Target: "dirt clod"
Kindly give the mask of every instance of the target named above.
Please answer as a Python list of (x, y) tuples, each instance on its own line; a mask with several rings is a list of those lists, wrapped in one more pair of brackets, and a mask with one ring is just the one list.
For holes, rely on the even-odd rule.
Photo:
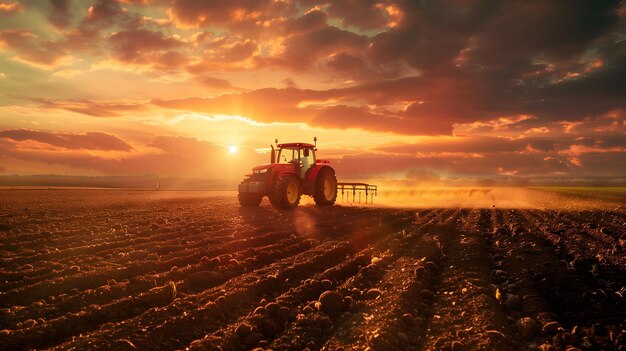
[(194, 273), (189, 276), (184, 281), (191, 286), (197, 288), (202, 288), (206, 287), (211, 286), (221, 281), (221, 276), (219, 273), (212, 271), (201, 271)]
[(374, 300), (378, 298), (382, 295), (382, 293), (380, 289), (372, 288), (374, 289), (369, 289), (363, 296), (365, 299), (370, 300)]
[(427, 271), (425, 267), (421, 266), (420, 266), (415, 269), (415, 274), (416, 278), (420, 279), (424, 277), (426, 275)]
[(506, 300), (503, 304), (511, 311), (519, 311), (523, 307), (523, 303), (521, 298), (517, 295), (513, 294), (507, 294), (507, 296)]
[(545, 323), (542, 328), (543, 333), (551, 336), (557, 333), (561, 327), (561, 323), (554, 321), (550, 321), (552, 322)]
[(459, 341), (453, 341), (451, 344), (450, 349), (453, 351), (462, 351), (464, 349), (463, 344)]
[(331, 290), (333, 286), (332, 282), (330, 280), (326, 279), (325, 279), (320, 282), (324, 290)]
[(260, 322), (259, 327), (259, 331), (266, 337), (270, 338), (274, 336), (278, 331), (278, 327), (275, 322), (269, 319), (264, 319)]
[(422, 290), (421, 295), (423, 299), (430, 301), (434, 300), (435, 296), (435, 295), (432, 291), (425, 289), (426, 290)]
[(126, 339), (119, 339), (112, 345), (111, 350), (114, 351), (129, 351), (136, 350), (137, 348), (130, 340)]
[(238, 325), (236, 329), (235, 328), (235, 332), (240, 338), (244, 338), (247, 336), (253, 331), (253, 327), (250, 325), (246, 323), (241, 323), (243, 324)]
[(344, 299), (342, 295), (335, 291), (326, 291), (320, 295), (318, 300), (319, 304), (319, 309), (325, 313), (331, 316), (337, 316), (343, 311), (344, 305)]
[(402, 315), (402, 320), (405, 325), (410, 326), (414, 326), (416, 323), (415, 317), (411, 314), (410, 313), (406, 313)]
[(397, 335), (398, 339), (403, 343), (407, 343), (409, 342), (409, 338), (408, 337), (405, 333), (401, 332), (398, 332)]
[(524, 340), (531, 340), (538, 334), (539, 330), (539, 323), (531, 317), (524, 317), (517, 320), (515, 324), (520, 334)]

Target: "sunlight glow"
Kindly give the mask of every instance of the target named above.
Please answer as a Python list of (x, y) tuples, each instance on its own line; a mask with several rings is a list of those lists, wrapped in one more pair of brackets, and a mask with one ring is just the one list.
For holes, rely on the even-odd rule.
[(228, 150), (231, 154), (234, 154), (238, 151), (238, 147), (236, 146), (230, 146), (229, 145)]

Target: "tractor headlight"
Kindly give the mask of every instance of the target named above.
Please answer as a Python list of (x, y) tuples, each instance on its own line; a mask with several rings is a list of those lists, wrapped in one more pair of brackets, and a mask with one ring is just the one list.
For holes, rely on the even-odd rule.
[(260, 174), (268, 172), (269, 169), (266, 168), (266, 169), (255, 170), (254, 173), (259, 174)]

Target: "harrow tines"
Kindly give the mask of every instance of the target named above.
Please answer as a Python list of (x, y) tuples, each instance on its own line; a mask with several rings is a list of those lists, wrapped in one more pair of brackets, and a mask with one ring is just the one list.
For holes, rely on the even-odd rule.
[[(358, 191), (358, 198), (359, 204), (362, 200), (363, 194), (365, 195), (365, 203), (368, 203), (369, 200), (373, 205), (373, 200), (377, 193), (377, 187), (378, 186), (364, 183), (337, 183), (337, 188), (341, 190), (342, 200), (343, 202), (344, 198), (344, 193), (348, 191), (348, 197), (350, 192), (352, 193), (352, 202), (356, 202), (356, 195)], [(371, 200), (369, 198), (371, 194)]]

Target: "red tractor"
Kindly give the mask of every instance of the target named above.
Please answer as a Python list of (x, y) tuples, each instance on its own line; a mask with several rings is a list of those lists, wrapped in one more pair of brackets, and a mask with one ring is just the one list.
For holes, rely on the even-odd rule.
[[(238, 198), (241, 205), (251, 207), (259, 205), (263, 197), (267, 195), (274, 208), (293, 208), (298, 206), (301, 196), (306, 195), (312, 196), (318, 206), (334, 205), (337, 197), (337, 180), (334, 169), (329, 165), (330, 161), (317, 159), (315, 155), (316, 145), (306, 143), (288, 143), (278, 144), (278, 140), (276, 140), (277, 149), (272, 144), (271, 157), (271, 163), (257, 166), (253, 168), (253, 173), (246, 176), (239, 186)], [(316, 144), (317, 138), (313, 139)]]

